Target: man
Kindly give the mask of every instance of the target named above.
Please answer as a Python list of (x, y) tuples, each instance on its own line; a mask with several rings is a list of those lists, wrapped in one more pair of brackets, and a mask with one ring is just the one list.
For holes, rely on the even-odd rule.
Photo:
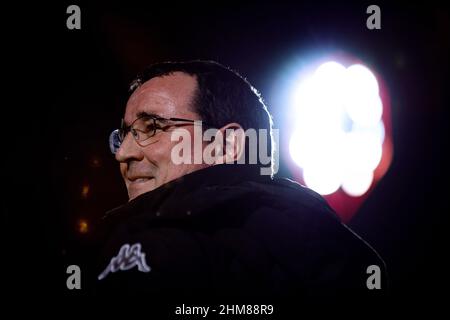
[[(371, 248), (337, 219), (333, 211), (318, 194), (288, 179), (278, 179), (262, 173), (274, 163), (248, 163), (261, 147), (259, 135), (257, 147), (243, 132), (258, 130), (268, 135), (269, 154), (272, 154), (272, 120), (260, 96), (250, 84), (235, 72), (212, 61), (192, 61), (176, 63), (162, 63), (150, 66), (133, 81), (121, 128), (112, 133), (110, 139), (111, 148), (118, 162), (130, 199), (128, 203), (108, 213), (105, 218), (106, 242), (101, 259), (97, 280), (99, 289), (109, 293), (134, 294), (141, 292), (162, 296), (212, 296), (265, 297), (339, 295), (351, 293), (372, 295), (385, 289), (384, 263)], [(182, 161), (175, 161), (179, 154), (180, 137), (185, 137), (184, 133), (193, 138), (184, 145)], [(213, 128), (217, 129), (209, 139), (198, 141), (198, 133)], [(372, 281), (367, 271), (370, 265), (380, 272)], [(213, 162), (205, 160), (205, 154), (209, 154)]]

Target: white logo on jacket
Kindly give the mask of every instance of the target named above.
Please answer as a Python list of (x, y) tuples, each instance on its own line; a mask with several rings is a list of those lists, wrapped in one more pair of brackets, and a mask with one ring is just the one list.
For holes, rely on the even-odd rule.
[(145, 258), (145, 253), (141, 252), (141, 243), (136, 243), (131, 246), (129, 244), (125, 244), (121, 247), (117, 256), (112, 258), (109, 264), (103, 272), (98, 276), (98, 280), (104, 279), (110, 272), (114, 273), (120, 270), (125, 271), (137, 266), (139, 271), (144, 272), (150, 272), (151, 268), (147, 264)]

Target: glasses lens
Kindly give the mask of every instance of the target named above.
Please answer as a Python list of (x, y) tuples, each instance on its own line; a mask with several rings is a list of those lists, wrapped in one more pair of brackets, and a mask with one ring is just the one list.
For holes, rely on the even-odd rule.
[(109, 145), (110, 149), (113, 154), (116, 154), (119, 149), (121, 145), (122, 140), (120, 137), (120, 131), (117, 129), (110, 134), (109, 139)]
[(140, 118), (133, 124), (133, 128), (131, 130), (133, 137), (139, 142), (145, 141), (146, 140), (155, 135), (156, 130), (157, 128), (157, 124), (155, 119), (151, 117), (143, 117), (141, 118)]

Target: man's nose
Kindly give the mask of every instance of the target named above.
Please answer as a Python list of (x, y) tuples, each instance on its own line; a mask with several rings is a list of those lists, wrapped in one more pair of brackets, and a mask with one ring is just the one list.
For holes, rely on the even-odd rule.
[(143, 155), (142, 148), (137, 144), (135, 140), (132, 136), (130, 132), (127, 132), (129, 133), (125, 136), (123, 141), (115, 156), (116, 160), (120, 162), (127, 162), (131, 160), (135, 160), (139, 161), (143, 159)]

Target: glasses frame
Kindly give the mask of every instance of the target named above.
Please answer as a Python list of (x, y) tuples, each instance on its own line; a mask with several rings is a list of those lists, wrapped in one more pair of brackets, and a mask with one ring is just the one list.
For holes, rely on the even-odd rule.
[[(167, 118), (151, 115), (141, 115), (134, 120), (129, 126), (126, 126), (123, 117), (121, 121), (120, 129), (116, 129), (110, 134), (109, 139), (109, 143), (110, 149), (113, 154), (116, 154), (126, 137), (129, 132), (131, 132), (134, 139), (138, 145), (143, 146), (139, 143), (145, 141), (151, 138), (156, 135), (158, 129), (157, 126), (156, 121), (163, 121), (184, 122), (193, 123), (200, 122), (204, 125), (208, 126), (204, 121), (200, 120), (196, 120), (180, 118), (175, 117)], [(146, 138), (139, 140), (138, 135), (132, 133), (137, 131), (145, 133), (141, 130), (133, 128), (135, 123), (144, 118), (150, 118), (153, 122), (153, 132), (150, 134), (146, 133)], [(169, 127), (177, 126), (177, 124), (169, 124), (160, 129), (165, 132)]]

